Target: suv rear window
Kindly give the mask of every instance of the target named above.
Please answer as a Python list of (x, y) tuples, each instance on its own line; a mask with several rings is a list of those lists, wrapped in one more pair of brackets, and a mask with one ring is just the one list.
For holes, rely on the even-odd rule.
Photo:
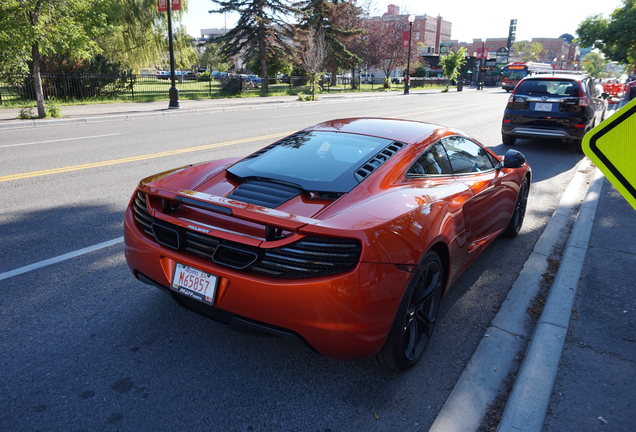
[(516, 95), (537, 96), (573, 97), (579, 97), (579, 85), (577, 81), (559, 80), (528, 80), (520, 83), (515, 93)]

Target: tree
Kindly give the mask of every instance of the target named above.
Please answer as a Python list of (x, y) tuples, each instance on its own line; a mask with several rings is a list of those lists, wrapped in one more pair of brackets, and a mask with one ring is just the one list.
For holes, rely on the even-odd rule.
[(360, 64), (361, 58), (351, 51), (347, 45), (363, 34), (362, 23), (363, 9), (355, 4), (355, 0), (306, 0), (300, 3), (301, 16), (298, 27), (305, 32), (305, 40), (309, 31), (321, 32), (324, 36), (326, 48), (329, 54), (326, 62), (331, 74), (332, 85), (336, 84), (338, 68), (351, 69)]
[(278, 49), (287, 52), (292, 51), (289, 43), (293, 38), (292, 26), (284, 19), (297, 11), (285, 0), (212, 0), (220, 8), (209, 13), (216, 13), (237, 12), (240, 16), (236, 26), (216, 40), (226, 42), (221, 49), (222, 55), (229, 57), (240, 55), (247, 57), (258, 56), (260, 63), (260, 73), (263, 93), (268, 91), (268, 59), (275, 55)]
[(211, 69), (220, 71), (224, 72), (229, 68), (228, 64), (222, 56), (220, 56), (220, 52), (221, 48), (219, 43), (210, 43), (205, 47), (203, 52), (199, 60), (199, 65), (207, 69)]
[[(408, 47), (404, 47), (402, 40), (403, 33), (409, 31), (409, 23), (406, 16), (398, 16), (399, 19), (373, 19), (369, 24), (369, 55), (368, 60), (369, 66), (376, 67), (382, 70), (385, 75), (385, 88), (390, 88), (390, 77), (394, 70), (407, 64), (408, 56)], [(411, 64), (417, 61), (417, 43), (412, 39), (411, 56)]]
[(312, 91), (312, 100), (315, 100), (315, 89), (318, 79), (321, 77), (325, 61), (328, 55), (328, 51), (326, 47), (324, 35), (321, 30), (310, 30), (306, 45), (301, 55), (302, 62), (301, 67), (309, 74)]
[(597, 47), (604, 53), (607, 58), (622, 63), (636, 63), (636, 0), (623, 0), (623, 6), (615, 9), (609, 18), (605, 18), (601, 15), (597, 15), (589, 17), (580, 24), (576, 32), (579, 37), (578, 41), (581, 47)]
[(462, 47), (456, 52), (451, 52), (447, 54), (440, 57), (440, 63), (443, 69), (443, 75), (447, 77), (448, 79), (447, 85), (446, 89), (448, 90), (451, 80), (456, 80), (460, 73), (462, 67), (466, 62), (466, 47)]
[(601, 54), (594, 52), (590, 52), (584, 57), (583, 62), (583, 66), (586, 72), (595, 78), (603, 78), (607, 76), (605, 71), (604, 60)]
[[(109, 5), (107, 13), (107, 21), (114, 29), (96, 40), (104, 53), (111, 61), (118, 62), (126, 68), (135, 71), (148, 66), (162, 64), (165, 60), (168, 43), (168, 34), (167, 13), (158, 11), (157, 0), (108, 0)], [(191, 68), (196, 62), (196, 53), (193, 47), (192, 37), (188, 35), (184, 27), (179, 24), (179, 20), (187, 7), (187, 0), (181, 0), (181, 10), (171, 11), (172, 23), (173, 43), (175, 58), (175, 67), (181, 69)]]
[[(267, 61), (267, 73), (268, 77), (273, 77), (279, 73), (290, 73), (294, 65), (298, 60), (291, 54), (277, 47), (274, 47), (271, 53), (268, 54)], [(253, 56), (247, 59), (246, 64), (251, 71), (256, 71), (260, 70), (260, 57), (256, 51)]]
[(106, 19), (105, 11), (107, 4), (106, 0), (63, 0), (55, 1), (33, 0), (3, 0), (0, 18), (0, 49), (3, 68), (26, 69), (29, 64), (32, 71), (37, 105), (38, 117), (44, 117), (46, 113), (40, 70), (42, 55), (65, 52), (75, 59), (86, 59), (101, 51), (95, 40), (111, 29)]
[(514, 56), (522, 58), (520, 59), (524, 62), (538, 61), (543, 51), (543, 47), (541, 43), (538, 42), (520, 41), (513, 44), (514, 52)]

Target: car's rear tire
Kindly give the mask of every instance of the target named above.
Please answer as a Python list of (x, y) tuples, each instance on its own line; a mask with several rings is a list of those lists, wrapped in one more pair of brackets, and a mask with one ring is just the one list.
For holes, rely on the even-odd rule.
[(502, 143), (505, 145), (511, 146), (515, 144), (516, 138), (505, 134), (502, 134)]
[(527, 201), (529, 190), (529, 183), (527, 178), (524, 178), (520, 188), (511, 219), (506, 229), (503, 234), (504, 236), (509, 238), (516, 237), (519, 233), (522, 227), (525, 216), (527, 205)]
[(378, 362), (393, 369), (401, 371), (410, 369), (420, 360), (432, 335), (435, 325), (445, 284), (443, 265), (439, 256), (435, 251), (429, 251), (418, 266), (404, 294), (385, 344), (376, 358)]
[(576, 152), (579, 153), (583, 153), (582, 142), (582, 140), (576, 140), (575, 143)]

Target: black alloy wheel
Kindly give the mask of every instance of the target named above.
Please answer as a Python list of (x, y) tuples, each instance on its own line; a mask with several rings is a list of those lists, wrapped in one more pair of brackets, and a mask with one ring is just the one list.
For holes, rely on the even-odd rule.
[(421, 262), (408, 287), (398, 309), (395, 319), (384, 347), (377, 357), (378, 361), (382, 364), (396, 370), (407, 370), (414, 366), (421, 358), (432, 335), (436, 322), (444, 287), (444, 272), (440, 257), (433, 251), (429, 251)]
[(509, 238), (516, 237), (519, 233), (522, 227), (525, 216), (529, 191), (529, 183), (526, 176), (521, 184), (518, 196), (510, 222), (503, 234), (504, 236)]

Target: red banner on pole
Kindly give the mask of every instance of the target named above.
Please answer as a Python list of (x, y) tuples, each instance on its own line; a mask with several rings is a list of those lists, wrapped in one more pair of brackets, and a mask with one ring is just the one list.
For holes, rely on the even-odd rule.
[[(158, 11), (161, 12), (166, 12), (167, 10), (167, 1), (169, 0), (158, 0)], [(181, 8), (181, 0), (170, 0), (171, 2), (171, 10), (173, 11), (182, 9)]]
[(406, 31), (404, 32), (403, 33), (403, 47), (406, 48), (409, 46), (409, 33), (410, 32)]

